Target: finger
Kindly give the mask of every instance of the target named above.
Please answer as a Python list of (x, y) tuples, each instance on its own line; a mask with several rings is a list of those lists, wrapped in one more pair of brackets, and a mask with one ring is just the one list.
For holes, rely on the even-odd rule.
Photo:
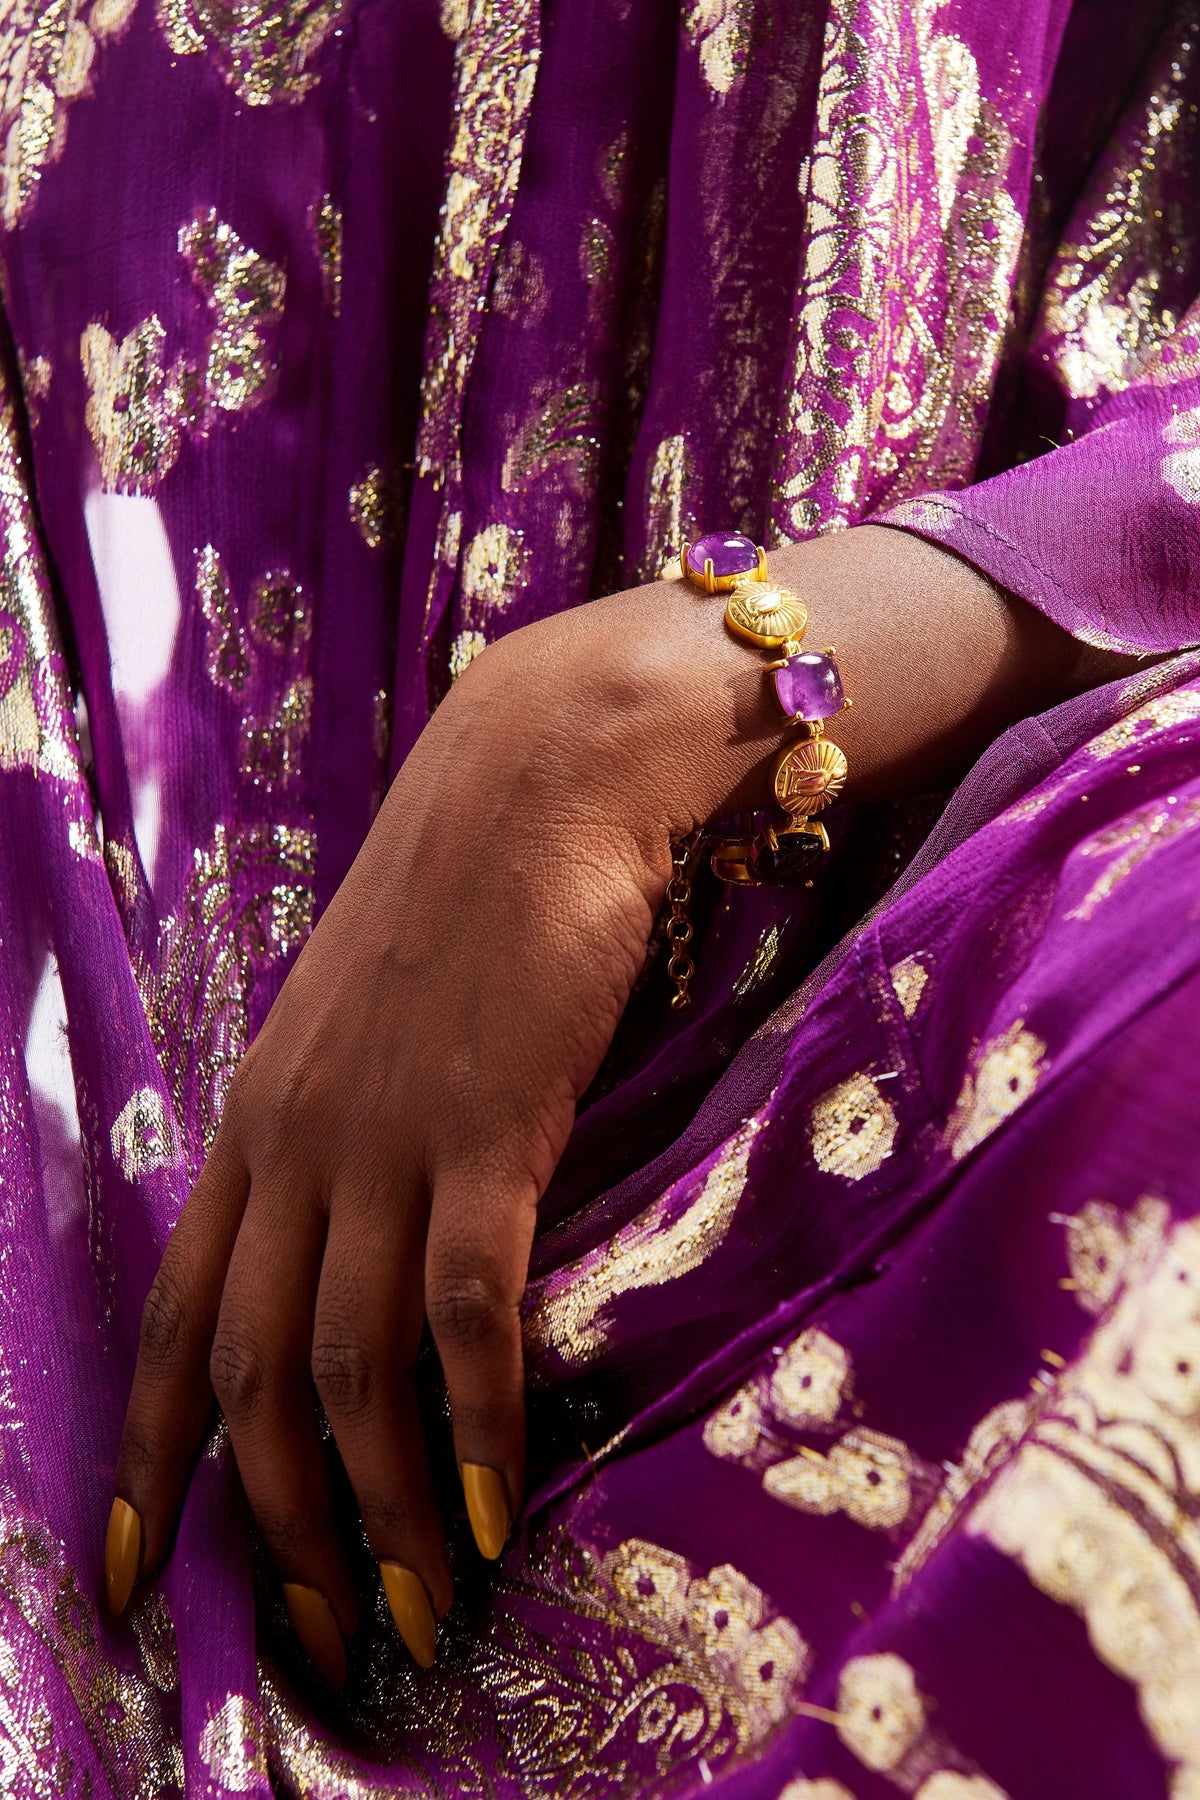
[(504, 1183), (494, 1170), (473, 1177), (458, 1171), (434, 1185), (426, 1260), (426, 1310), (445, 1373), (452, 1412), (455, 1446), (472, 1530), (481, 1553), (492, 1560), (500, 1555), (520, 1505), (524, 1479), (525, 1443), (524, 1382), (519, 1313), (533, 1233), (537, 1195), (531, 1183)]
[(271, 1560), (280, 1574), (291, 1619), (311, 1660), (329, 1684), (340, 1689), (347, 1673), (344, 1641), (357, 1627), (357, 1606), (351, 1574), (336, 1532), (331, 1484), (321, 1439), (310, 1368), (314, 1310), (326, 1229), (326, 1217), (298, 1174), (292, 1182), (277, 1169), (268, 1183), (256, 1179), (230, 1262), (211, 1354), (212, 1386), (225, 1415), (243, 1487)]
[(355, 1494), (395, 1623), (417, 1663), (429, 1667), (436, 1651), (436, 1620), (448, 1612), (454, 1592), (431, 1486), (427, 1453), (412, 1376), (423, 1325), (423, 1195), (412, 1195), (408, 1206), (393, 1192), (368, 1197), (354, 1192), (335, 1195), (317, 1300), (312, 1366), (317, 1388)]
[(114, 1500), (105, 1547), (105, 1582), (108, 1606), (115, 1617), (124, 1610), (138, 1574), (158, 1568), (169, 1550), (189, 1477), (213, 1407), (208, 1362), (227, 1268), (246, 1203), (249, 1180), (231, 1130), (222, 1129), (176, 1225), (143, 1309), (139, 1350), (116, 1471)]

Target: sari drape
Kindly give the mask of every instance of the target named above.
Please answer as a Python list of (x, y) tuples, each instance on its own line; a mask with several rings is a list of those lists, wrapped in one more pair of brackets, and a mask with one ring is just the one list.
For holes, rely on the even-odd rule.
[[(234, 11), (199, 0), (23, 0), (0, 30), (4, 340), (0, 385), (0, 1771), (13, 1795), (679, 1796), (713, 1788), (735, 1800), (1200, 1795), (1200, 902), (1200, 194), (1195, 6), (974, 0), (251, 0)], [(1154, 653), (1145, 670), (1013, 727), (941, 806), (859, 810), (815, 895), (706, 893), (692, 1017), (680, 1024), (655, 956), (543, 1206), (524, 1311), (531, 1412), (531, 1497), (497, 1571), (472, 1556), (444, 1435), (434, 1444), (459, 1593), (432, 1671), (408, 1663), (362, 1554), (366, 1615), (343, 1699), (318, 1690), (258, 1557), (221, 1427), (200, 1457), (172, 1559), (117, 1625), (100, 1613), (100, 1548), (144, 1292), (219, 1118), (230, 1075), (368, 828), (387, 780), (454, 676), (500, 632), (653, 573), (686, 533), (729, 523), (774, 543), (871, 519), (943, 543), (1085, 640)]]

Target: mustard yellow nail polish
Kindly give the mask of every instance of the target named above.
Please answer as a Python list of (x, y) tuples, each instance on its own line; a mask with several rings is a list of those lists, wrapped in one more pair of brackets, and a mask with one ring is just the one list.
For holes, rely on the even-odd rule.
[(465, 1462), (461, 1466), (461, 1475), (468, 1515), (477, 1547), (484, 1557), (494, 1561), (501, 1555), (511, 1528), (510, 1506), (503, 1479), (498, 1471), (488, 1466)]
[(126, 1607), (137, 1577), (141, 1552), (142, 1525), (139, 1513), (127, 1502), (119, 1497), (113, 1503), (107, 1529), (105, 1547), (105, 1581), (108, 1610), (115, 1617), (120, 1616)]
[(408, 1649), (419, 1666), (427, 1669), (434, 1664), (436, 1653), (436, 1623), (428, 1595), (420, 1578), (414, 1571), (398, 1563), (381, 1562), (380, 1569), (384, 1590), (393, 1619)]
[(315, 1667), (330, 1686), (339, 1690), (344, 1686), (347, 1669), (345, 1648), (340, 1631), (328, 1602), (320, 1592), (302, 1584), (284, 1582), (283, 1592), (294, 1628)]

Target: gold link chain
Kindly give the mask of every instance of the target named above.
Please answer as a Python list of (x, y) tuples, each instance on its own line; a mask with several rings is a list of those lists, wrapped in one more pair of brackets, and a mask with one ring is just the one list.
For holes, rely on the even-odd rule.
[(690, 985), (694, 972), (694, 963), (688, 948), (693, 936), (693, 926), (689, 913), (692, 891), (689, 869), (693, 844), (692, 839), (683, 839), (671, 845), (673, 874), (666, 891), (670, 912), (665, 928), (665, 934), (670, 946), (667, 973), (676, 990), (671, 1000), (672, 1010), (682, 1011), (691, 1004)]

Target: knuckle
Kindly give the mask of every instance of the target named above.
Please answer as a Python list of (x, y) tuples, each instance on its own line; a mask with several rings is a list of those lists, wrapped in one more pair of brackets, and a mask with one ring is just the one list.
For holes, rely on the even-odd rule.
[(170, 1367), (177, 1361), (187, 1334), (189, 1314), (182, 1287), (168, 1263), (163, 1263), (147, 1296), (142, 1312), (139, 1345), (141, 1358), (145, 1364), (154, 1369)]
[(453, 1350), (467, 1351), (477, 1347), (495, 1334), (513, 1308), (509, 1305), (498, 1284), (485, 1274), (477, 1273), (467, 1275), (458, 1274), (433, 1280), (427, 1296), (427, 1314), (436, 1342)]
[(378, 1387), (378, 1371), (375, 1357), (363, 1340), (343, 1327), (320, 1332), (314, 1340), (312, 1355), (312, 1375), (322, 1404), (330, 1418), (349, 1420), (366, 1415), (373, 1406)]
[(227, 1418), (237, 1421), (250, 1418), (261, 1408), (267, 1385), (267, 1363), (261, 1349), (249, 1333), (240, 1326), (219, 1327), (210, 1355), (210, 1377), (213, 1390)]

